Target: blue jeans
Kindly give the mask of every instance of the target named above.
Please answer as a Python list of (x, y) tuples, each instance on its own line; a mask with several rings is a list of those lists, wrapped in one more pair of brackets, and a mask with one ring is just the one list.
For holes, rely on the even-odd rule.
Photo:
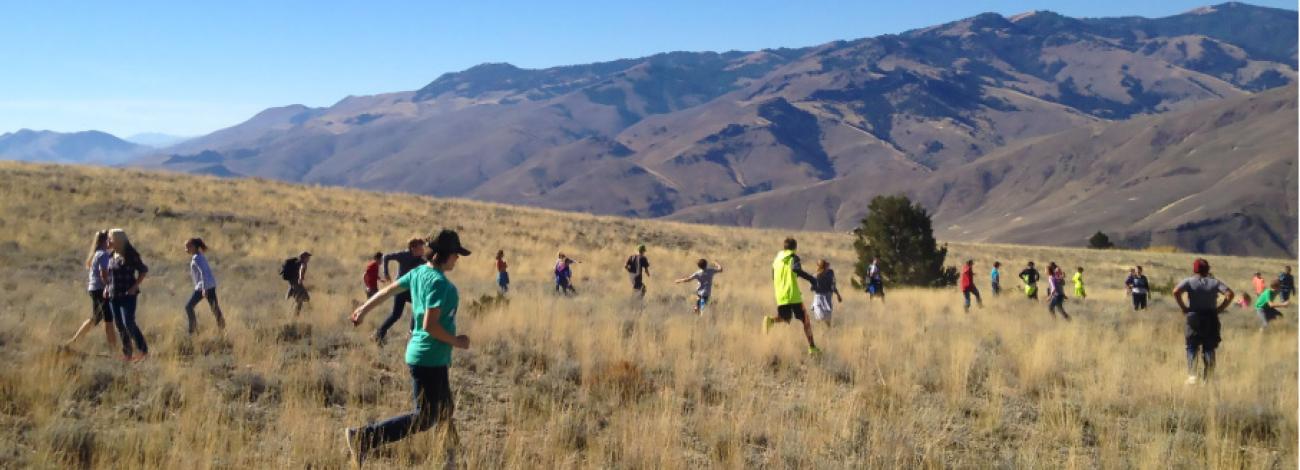
[(358, 439), (363, 450), (367, 450), (408, 437), (409, 435), (424, 431), (440, 422), (446, 422), (448, 426), (448, 437), (454, 443), (458, 439), (452, 419), (454, 408), (449, 382), (448, 367), (429, 367), (408, 365), (412, 379), (414, 404), (415, 409), (411, 412), (366, 425), (358, 429)]
[(964, 299), (964, 309), (969, 311), (971, 297), (974, 296), (978, 304), (982, 307), (982, 300), (979, 292), (977, 288), (972, 285), (967, 289), (963, 289), (962, 291)]
[(1066, 297), (1062, 294), (1056, 294), (1049, 297), (1049, 313), (1055, 317), (1058, 310), (1063, 317), (1068, 320), (1070, 317), (1063, 307), (1063, 303)]
[(142, 333), (136, 322), (137, 295), (123, 295), (109, 299), (109, 307), (119, 334), (124, 355), (129, 356), (133, 354), (133, 340), (134, 348), (142, 354), (147, 354), (148, 350), (146, 342)]
[(194, 309), (200, 301), (206, 297), (207, 301), (219, 327), (224, 329), (225, 324), (223, 315), (219, 306), (215, 287), (204, 291), (195, 290), (185, 307), (188, 323), (188, 333), (192, 335), (195, 331), (196, 325), (196, 317)]
[[(375, 335), (379, 338), (385, 338), (388, 332), (402, 316), (406, 305), (410, 300), (410, 293), (408, 291), (395, 295), (392, 310), (389, 316), (380, 326)], [(410, 331), (414, 329), (414, 315), (412, 315)]]
[(498, 272), (497, 277), (497, 283), (499, 287), (500, 292), (504, 293), (508, 292), (510, 280), (509, 277), (508, 272)]

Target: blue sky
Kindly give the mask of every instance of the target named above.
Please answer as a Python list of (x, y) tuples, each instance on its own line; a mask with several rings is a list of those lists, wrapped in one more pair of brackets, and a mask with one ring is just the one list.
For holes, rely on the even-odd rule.
[[(1077, 17), (1120, 16), (1169, 16), (1207, 3), (1181, 0), (997, 1), (686, 1), (606, 2), (527, 1), (442, 2), (426, 1), (309, 2), (301, 1), (146, 2), (0, 2), (0, 133), (25, 128), (67, 131), (98, 129), (125, 136), (146, 131), (195, 136), (237, 123), (268, 107), (296, 103), (327, 106), (346, 96), (417, 89), (442, 74), (485, 62), (508, 62), (530, 68), (627, 58), (674, 50), (751, 50), (776, 47), (797, 47), (896, 32), (951, 21), (987, 11), (1009, 14), (1042, 8)], [(1295, 1), (1262, 1), (1255, 4), (1295, 9)]]

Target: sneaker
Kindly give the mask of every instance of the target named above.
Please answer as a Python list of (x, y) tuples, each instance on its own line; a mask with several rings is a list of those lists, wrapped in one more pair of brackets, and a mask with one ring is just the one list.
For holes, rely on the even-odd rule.
[(364, 456), (361, 452), (360, 445), (358, 438), (358, 431), (351, 428), (345, 428), (343, 432), (345, 443), (345, 447), (349, 461), (353, 462), (358, 467), (360, 467), (363, 461)]
[(810, 346), (808, 349), (808, 352), (810, 356), (820, 356), (822, 353), (820, 349), (814, 346)]
[(774, 325), (775, 321), (772, 317), (765, 317), (763, 320), (763, 334), (767, 334), (772, 326)]
[(1195, 375), (1189, 375), (1186, 381), (1185, 382), (1186, 385), (1196, 385), (1198, 382), (1198, 377)]

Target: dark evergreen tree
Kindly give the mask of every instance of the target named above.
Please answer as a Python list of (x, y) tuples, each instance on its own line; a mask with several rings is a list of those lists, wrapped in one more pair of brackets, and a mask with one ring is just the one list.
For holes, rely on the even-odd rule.
[(939, 246), (933, 236), (932, 221), (926, 209), (919, 204), (914, 204), (904, 195), (891, 196), (877, 196), (870, 202), (868, 215), (861, 221), (860, 227), (854, 230), (855, 235), (854, 248), (858, 258), (855, 264), (853, 284), (858, 287), (864, 284), (872, 258), (878, 258), (882, 270), (891, 284), (899, 285), (932, 287), (956, 284), (957, 270), (943, 265), (947, 252), (947, 245)]

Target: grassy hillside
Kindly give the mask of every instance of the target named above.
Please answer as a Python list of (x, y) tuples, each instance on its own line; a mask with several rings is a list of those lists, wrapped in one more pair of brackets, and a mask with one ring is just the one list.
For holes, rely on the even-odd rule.
[[(956, 290), (892, 289), (884, 306), (849, 290), (850, 239), (839, 233), (797, 233), (805, 259), (828, 258), (839, 272), (845, 296), (835, 328), (815, 327), (824, 357), (808, 358), (798, 328), (779, 326), (764, 337), (759, 319), (773, 310), (768, 265), (786, 232), (628, 220), (396, 194), (117, 170), (0, 163), (0, 357), (0, 449), (0, 467), (338, 468), (344, 465), (339, 429), (407, 410), (411, 388), (401, 355), (404, 331), (383, 350), (366, 339), (387, 312), (377, 311), (357, 330), (344, 317), (361, 298), (360, 277), (366, 254), (397, 249), (407, 237), (452, 226), (473, 251), (451, 275), (461, 291), (460, 331), (473, 338), (470, 351), (457, 351), (451, 373), (464, 461), (470, 468), (629, 467), (1143, 467), (1285, 468), (1296, 466), (1297, 362), (1295, 308), (1269, 332), (1258, 333), (1253, 312), (1234, 308), (1226, 315), (1218, 379), (1208, 386), (1183, 386), (1182, 321), (1169, 299), (1157, 298), (1151, 310), (1137, 315), (1126, 309), (1119, 285), (1129, 264), (1145, 264), (1155, 283), (1185, 275), (1192, 255), (954, 244), (951, 262), (974, 257), (982, 274), (994, 258), (1014, 268), (1029, 259), (1087, 267), (1091, 296), (1065, 305), (1076, 318), (1071, 324), (1050, 319), (1045, 305), (1006, 295), (963, 315)], [(123, 364), (97, 331), (67, 351), (57, 349), (89, 312), (81, 264), (93, 229), (125, 227), (151, 267), (137, 315), (154, 355), (145, 363)], [(199, 307), (201, 333), (187, 339), (182, 307), (191, 292), (182, 241), (194, 235), (207, 239), (229, 327), (219, 336), (204, 304)], [(311, 309), (294, 319), (276, 272), (280, 260), (305, 248), (316, 254), (307, 280), (314, 293)], [(689, 273), (700, 256), (723, 263), (712, 308), (702, 319), (688, 313), (692, 287), (668, 282)], [(426, 466), (439, 461), (432, 432), (386, 449), (372, 460), (380, 466)], [(645, 302), (633, 299), (620, 265), (637, 242), (648, 243), (653, 275)], [(516, 287), (507, 305), (475, 309), (472, 301), (495, 292), (489, 253), (505, 248)], [(1244, 290), (1251, 271), (1276, 272), (1286, 260), (1211, 257), (1219, 277)], [(559, 298), (550, 293), (550, 266), (558, 250), (576, 257), (576, 298)]]

